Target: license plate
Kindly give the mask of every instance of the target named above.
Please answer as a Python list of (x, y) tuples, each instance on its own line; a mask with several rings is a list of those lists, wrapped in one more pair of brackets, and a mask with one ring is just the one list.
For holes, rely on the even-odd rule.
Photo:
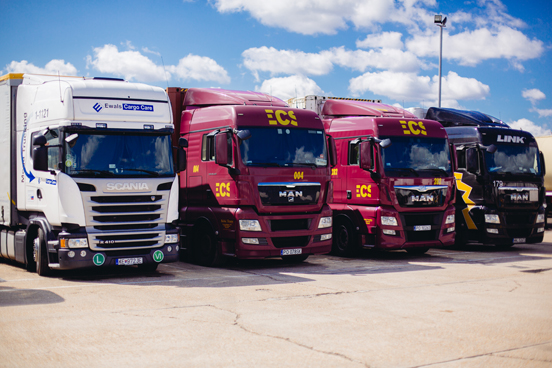
[(283, 249), (281, 250), (281, 254), (282, 256), (291, 255), (297, 255), (302, 254), (302, 249), (300, 248), (298, 249)]
[(116, 261), (116, 265), (127, 266), (132, 265), (143, 264), (143, 259), (142, 257), (139, 257), (135, 258), (125, 258), (117, 259)]
[(513, 243), (524, 243), (526, 242), (526, 238), (514, 238), (513, 241)]
[(431, 230), (431, 225), (418, 225), (414, 226), (414, 231), (427, 231)]

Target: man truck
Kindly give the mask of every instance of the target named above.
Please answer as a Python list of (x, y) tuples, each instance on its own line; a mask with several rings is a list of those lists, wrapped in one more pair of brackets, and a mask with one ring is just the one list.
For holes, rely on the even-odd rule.
[[(546, 227), (550, 228), (550, 224), (551, 222), (550, 218), (552, 215), (552, 170), (549, 169), (548, 172), (545, 172), (544, 180), (544, 184), (546, 191), (546, 196), (545, 200), (546, 204), (546, 217), (545, 219)], [(550, 164), (552, 161), (552, 135), (545, 136), (535, 137), (539, 147), (543, 154), (543, 156)], [(543, 162), (543, 167), (545, 167), (545, 162)]]
[(448, 246), (454, 244), (455, 233), (454, 214), (455, 195), (453, 170), (454, 160), (444, 128), (438, 122), (420, 119), (405, 110), (384, 104), (380, 101), (310, 95), (305, 97), (288, 100), (289, 106), (295, 106), (316, 112), (321, 116), (327, 133), (335, 139), (337, 151), (337, 166), (332, 169), (331, 175), (334, 186), (334, 199), (330, 206), (333, 210), (334, 228), (332, 253), (342, 256), (353, 256), (362, 248), (386, 250), (403, 249), (412, 254), (423, 254), (431, 247)]
[(0, 256), (24, 264), (28, 270), (47, 276), (53, 271), (100, 266), (133, 265), (148, 271), (154, 271), (160, 262), (178, 261), (179, 233), (176, 223), (178, 216), (178, 181), (173, 165), (171, 142), (173, 127), (169, 100), (163, 89), (114, 79), (53, 76), (11, 73), (0, 77), (0, 146), (2, 161), (0, 168)]
[(175, 135), (186, 155), (186, 169), (180, 175), (180, 223), (182, 231), (182, 248), (194, 263), (207, 266), (217, 266), (227, 257), (246, 259), (279, 257), (292, 262), (300, 262), (312, 254), (330, 253), (331, 248), (332, 226), (332, 213), (328, 203), (332, 198), (332, 184), (330, 180), (330, 166), (335, 157), (335, 145), (330, 137), (326, 136), (322, 122), (316, 113), (288, 107), (284, 101), (261, 93), (226, 90), (211, 88), (193, 88), (187, 89), (171, 87), (167, 91), (170, 98), (177, 127)]
[(458, 163), (455, 173), (457, 184), (456, 218), (457, 240), (458, 245), (473, 242), (507, 247), (521, 243), (535, 243), (542, 242), (545, 228), (545, 190), (543, 183), (545, 173), (544, 158), (535, 139), (529, 132), (512, 129), (498, 119), (480, 112), (430, 107), (426, 114), (425, 118), (438, 121), (444, 126), (456, 151)]

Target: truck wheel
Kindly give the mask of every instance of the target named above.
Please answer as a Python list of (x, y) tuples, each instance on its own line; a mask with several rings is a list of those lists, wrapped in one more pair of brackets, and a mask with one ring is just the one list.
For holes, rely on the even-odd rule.
[(32, 242), (27, 241), (26, 248), (26, 270), (30, 272), (36, 272), (36, 254), (34, 246), (34, 238)]
[(300, 263), (306, 260), (309, 256), (310, 255), (293, 255), (291, 256), (283, 256), (282, 259), (284, 262), (289, 263)]
[(36, 271), (38, 275), (43, 276), (48, 276), (52, 274), (52, 270), (49, 268), (48, 261), (48, 251), (47, 249), (43, 231), (39, 228), (37, 232), (37, 236), (34, 240), (34, 252), (36, 264)]
[(421, 255), (426, 253), (429, 249), (430, 248), (424, 247), (422, 248), (407, 248), (406, 251), (410, 254), (417, 255)]
[(206, 224), (200, 224), (194, 229), (193, 246), (193, 259), (196, 264), (208, 267), (214, 267), (222, 264), (223, 256), (221, 255), (217, 240), (211, 227)]
[(347, 257), (354, 256), (359, 250), (356, 244), (356, 237), (351, 224), (347, 219), (339, 218), (335, 222), (333, 229), (333, 238), (332, 249), (331, 254), (343, 257)]

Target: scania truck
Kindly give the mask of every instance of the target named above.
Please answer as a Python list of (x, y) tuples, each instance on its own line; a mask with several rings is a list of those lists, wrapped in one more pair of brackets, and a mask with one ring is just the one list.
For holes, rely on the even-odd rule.
[(207, 88), (193, 88), (187, 89), (172, 87), (167, 90), (170, 98), (177, 127), (175, 135), (186, 155), (187, 167), (180, 174), (180, 223), (182, 231), (181, 244), (186, 255), (195, 263), (206, 266), (216, 266), (229, 257), (244, 259), (279, 257), (291, 262), (304, 261), (309, 255), (329, 253), (331, 249), (332, 225), (332, 213), (328, 203), (332, 198), (332, 184), (330, 180), (330, 166), (335, 157), (335, 143), (325, 134), (322, 122), (316, 113), (288, 107), (284, 101), (261, 93)]
[(171, 138), (174, 129), (169, 101), (164, 89), (114, 79), (55, 76), (11, 73), (0, 77), (0, 194), (0, 256), (24, 264), (28, 270), (47, 276), (53, 271), (101, 266), (134, 265), (148, 271), (154, 271), (160, 262), (177, 261), (179, 248), (178, 209), (178, 181), (173, 164)]
[(438, 121), (445, 127), (450, 140), (454, 145), (458, 160), (455, 176), (457, 181), (456, 223), (457, 233), (457, 243), (461, 245), (472, 242), (508, 247), (520, 243), (535, 243), (542, 242), (545, 229), (545, 189), (543, 183), (545, 172), (544, 157), (531, 133), (525, 131), (512, 129), (498, 119), (481, 112), (432, 107), (427, 110), (425, 118)]
[(288, 100), (289, 105), (317, 112), (323, 120), (326, 132), (335, 138), (337, 153), (337, 166), (332, 169), (331, 175), (334, 186), (334, 199), (332, 205), (334, 223), (333, 246), (332, 253), (342, 256), (354, 256), (360, 249), (367, 248), (383, 250), (403, 249), (414, 254), (423, 254), (431, 247), (448, 246), (454, 244), (455, 235), (454, 210), (455, 193), (453, 172), (454, 160), (444, 128), (438, 122), (421, 119), (406, 111), (374, 100), (329, 97), (309, 95), (305, 97)]

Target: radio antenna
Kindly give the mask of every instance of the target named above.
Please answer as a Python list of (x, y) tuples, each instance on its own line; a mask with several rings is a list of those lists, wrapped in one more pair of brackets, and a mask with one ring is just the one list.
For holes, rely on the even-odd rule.
[(60, 73), (58, 69), (58, 82), (59, 88), (60, 98), (60, 102), (62, 103), (64, 102), (62, 98), (61, 87)]
[(164, 71), (164, 75), (167, 86), (168, 89), (169, 87), (167, 76), (167, 72), (164, 64), (163, 57), (160, 55), (161, 58)]

